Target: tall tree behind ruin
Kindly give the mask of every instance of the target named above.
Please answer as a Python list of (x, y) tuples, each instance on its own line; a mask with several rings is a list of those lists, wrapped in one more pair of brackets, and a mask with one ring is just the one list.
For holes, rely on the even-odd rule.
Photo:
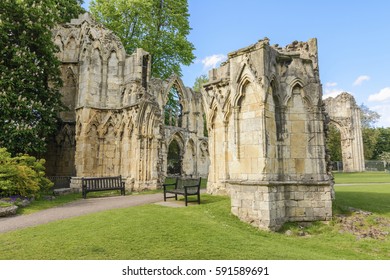
[(58, 22), (66, 21), (83, 11), (78, 0), (43, 0), (39, 1), (29, 0), (1, 0), (0, 6), (0, 146), (7, 148), (12, 154), (25, 153), (40, 155), (45, 151), (46, 145), (45, 141), (51, 133), (55, 132), (57, 125), (57, 113), (64, 109), (59, 90), (61, 83), (59, 68), (59, 63), (55, 55), (57, 50), (52, 40), (51, 28)]
[(190, 29), (188, 18), (189, 17), (187, 0), (92, 0), (90, 6), (90, 10), (94, 17), (108, 28), (114, 31), (121, 39), (126, 49), (126, 53), (133, 53), (136, 48), (142, 48), (150, 53), (152, 58), (152, 72), (153, 76), (161, 78), (167, 78), (174, 73), (181, 76), (181, 65), (189, 65), (195, 58), (193, 53), (194, 47), (187, 39)]

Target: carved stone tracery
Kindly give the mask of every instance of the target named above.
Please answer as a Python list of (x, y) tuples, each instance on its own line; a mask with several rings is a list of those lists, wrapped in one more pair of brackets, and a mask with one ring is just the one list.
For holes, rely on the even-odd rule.
[[(60, 114), (63, 126), (49, 150), (47, 159), (48, 173), (52, 175), (65, 175), (77, 177), (88, 176), (111, 176), (122, 175), (129, 189), (157, 188), (166, 177), (167, 147), (175, 134), (181, 133), (183, 141), (182, 156), (185, 161), (183, 173), (189, 176), (207, 176), (209, 160), (201, 159), (201, 151), (197, 147), (200, 142), (208, 144), (203, 134), (203, 111), (201, 95), (185, 87), (179, 77), (173, 76), (165, 81), (151, 77), (150, 55), (141, 49), (130, 55), (126, 54), (121, 42), (111, 31), (96, 23), (89, 14), (84, 14), (68, 23), (56, 27), (53, 31), (53, 40), (59, 48), (58, 57), (62, 63), (61, 67), (64, 83), (62, 90), (64, 102), (70, 110)], [(164, 107), (167, 100), (167, 94), (173, 85), (177, 88), (183, 103), (185, 117), (181, 126), (164, 126)], [(61, 156), (65, 154), (70, 168), (66, 169)], [(194, 165), (198, 160), (202, 161)]]
[(344, 172), (360, 172), (365, 170), (364, 154), (363, 147), (362, 133), (361, 129), (360, 110), (351, 94), (344, 92), (334, 98), (328, 98), (324, 100), (326, 110), (329, 116), (329, 122), (337, 127), (340, 132), (342, 153), (343, 169)]

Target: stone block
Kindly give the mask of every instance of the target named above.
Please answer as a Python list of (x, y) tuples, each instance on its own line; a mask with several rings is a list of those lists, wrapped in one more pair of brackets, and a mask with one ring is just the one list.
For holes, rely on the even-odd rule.
[(295, 191), (297, 192), (294, 192), (294, 200), (303, 200), (304, 198), (304, 192), (299, 191)]
[(299, 217), (304, 216), (305, 216), (305, 208), (297, 207), (295, 209), (295, 214), (294, 212), (295, 216)]
[(312, 207), (312, 204), (313, 202), (309, 200), (303, 200), (296, 202), (298, 203), (298, 207), (307, 208)]

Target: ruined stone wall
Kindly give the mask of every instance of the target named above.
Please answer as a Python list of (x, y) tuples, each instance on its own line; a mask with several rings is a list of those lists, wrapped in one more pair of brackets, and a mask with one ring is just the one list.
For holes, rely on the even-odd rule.
[(253, 45), (229, 54), (227, 61), (218, 68), (210, 71), (208, 84), (204, 85), (203, 93), (208, 121), (210, 158), (211, 162), (208, 180), (208, 193), (228, 193), (232, 199), (232, 212), (243, 220), (264, 228), (277, 229), (286, 221), (326, 220), (331, 218), (331, 187), (325, 157), (324, 117), (321, 86), (319, 78), (317, 52), (317, 42), (314, 38), (306, 42), (294, 42), (286, 47), (270, 46), (267, 38)]
[[(62, 90), (63, 102), (70, 109), (60, 114), (63, 126), (54, 142), (50, 144), (47, 160), (48, 171), (53, 175), (73, 175), (73, 186), (79, 187), (80, 182), (79, 178), (85, 176), (113, 176), (122, 175), (128, 189), (153, 189), (159, 186), (166, 176), (167, 147), (174, 136), (182, 140), (183, 173), (187, 176), (207, 176), (208, 161), (204, 159), (204, 152), (207, 148), (207, 139), (203, 134), (203, 109), (201, 95), (183, 86), (179, 77), (173, 76), (165, 81), (151, 77), (151, 59), (150, 54), (139, 48), (131, 55), (126, 54), (122, 43), (111, 31), (96, 23), (89, 14), (84, 14), (68, 23), (53, 29), (53, 40), (59, 48), (58, 57), (62, 63), (61, 70), (64, 83)], [(168, 93), (173, 86), (178, 88), (184, 107), (183, 123), (179, 126), (165, 126), (164, 121), (164, 109)], [(69, 166), (69, 170), (64, 169)]]
[(330, 118), (331, 123), (335, 125), (340, 130), (342, 152), (343, 168), (343, 172), (360, 172), (365, 170), (364, 153), (363, 146), (360, 110), (354, 98), (351, 94), (345, 92), (334, 98), (328, 98), (324, 100), (326, 110)]

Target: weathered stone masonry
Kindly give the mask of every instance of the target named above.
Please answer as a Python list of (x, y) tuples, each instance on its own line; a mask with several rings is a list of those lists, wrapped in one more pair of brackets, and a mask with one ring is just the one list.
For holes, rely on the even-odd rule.
[(306, 42), (294, 42), (286, 47), (270, 46), (268, 38), (248, 47), (229, 54), (227, 62), (209, 72), (209, 83), (203, 86), (203, 94), (209, 126), (209, 145), (211, 162), (208, 180), (208, 192), (213, 193), (223, 193), (231, 195), (231, 211), (241, 219), (259, 227), (275, 230), (288, 221), (302, 221), (327, 220), (331, 218), (332, 212), (331, 193), (332, 189), (325, 152), (325, 118), (319, 74), (317, 52), (317, 42), (314, 38)]
[[(96, 22), (86, 14), (53, 30), (53, 38), (60, 50), (58, 56), (62, 63), (61, 70), (64, 85), (62, 89), (63, 100), (70, 110), (61, 114), (62, 124), (57, 135), (49, 146), (47, 169), (49, 175), (63, 175), (72, 176), (72, 187), (80, 187), (80, 177), (121, 175), (125, 178), (127, 189), (152, 189), (158, 187), (170, 169), (185, 176), (208, 176), (208, 192), (214, 194), (229, 194), (231, 198), (231, 211), (241, 219), (261, 228), (276, 230), (288, 221), (329, 220), (332, 214), (332, 186), (325, 146), (325, 136), (329, 119), (325, 113), (319, 76), (316, 39), (312, 39), (307, 42), (294, 42), (284, 48), (270, 45), (266, 38), (246, 48), (230, 53), (226, 62), (209, 73), (209, 83), (205, 84), (200, 94), (184, 86), (180, 78), (174, 76), (167, 80), (151, 78), (150, 54), (139, 48), (131, 55), (126, 54), (120, 41), (113, 33)], [(173, 99), (177, 101), (176, 107), (168, 109), (172, 91), (176, 94)], [(209, 138), (204, 137), (204, 115), (207, 120)], [(176, 150), (177, 159), (170, 160), (167, 155)]]
[[(62, 89), (64, 103), (70, 110), (60, 114), (63, 123), (58, 134), (49, 147), (47, 162), (47, 174), (73, 176), (72, 183), (74, 187), (79, 187), (81, 176), (105, 176), (122, 175), (126, 180), (126, 189), (153, 189), (158, 187), (166, 176), (168, 147), (173, 140), (179, 145), (181, 161), (180, 172), (186, 176), (207, 176), (208, 166), (208, 143), (203, 134), (203, 111), (201, 95), (184, 86), (179, 77), (174, 76), (165, 81), (151, 77), (150, 54), (138, 48), (132, 55), (127, 55), (120, 40), (110, 31), (95, 22), (87, 13), (53, 30), (54, 41), (59, 48), (58, 57), (62, 63), (61, 70), (64, 85)], [(181, 110), (181, 115), (172, 118), (180, 118), (180, 124), (176, 121), (167, 125), (164, 121), (164, 108), (172, 87), (177, 92)]]
[(343, 93), (334, 98), (328, 98), (324, 100), (326, 110), (330, 119), (330, 123), (335, 125), (340, 132), (342, 152), (343, 168), (343, 172), (360, 172), (365, 170), (365, 166), (362, 135), (361, 122), (361, 114), (360, 109), (357, 105), (354, 97), (350, 94), (343, 92)]

